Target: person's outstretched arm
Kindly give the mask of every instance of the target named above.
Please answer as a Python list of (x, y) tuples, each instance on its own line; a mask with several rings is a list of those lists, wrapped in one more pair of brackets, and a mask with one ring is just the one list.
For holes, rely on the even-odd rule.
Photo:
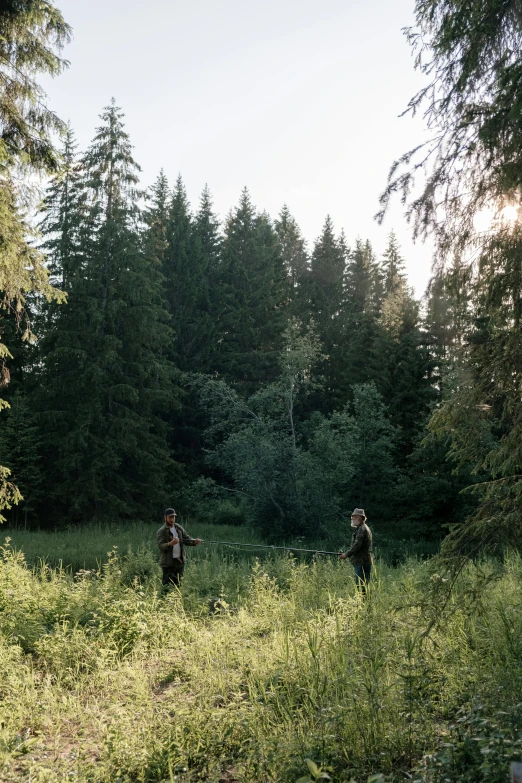
[(192, 538), (182, 526), (178, 524), (178, 527), (181, 533), (181, 538), (184, 545), (191, 546), (196, 546), (202, 542), (202, 539), (196, 538)]

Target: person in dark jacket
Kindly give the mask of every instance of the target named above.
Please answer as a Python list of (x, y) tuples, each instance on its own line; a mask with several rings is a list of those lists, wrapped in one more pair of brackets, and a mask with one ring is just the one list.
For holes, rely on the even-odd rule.
[(356, 585), (361, 588), (364, 595), (366, 592), (366, 588), (370, 580), (372, 565), (372, 533), (366, 521), (367, 518), (364, 509), (356, 508), (352, 514), (351, 519), (351, 526), (354, 530), (353, 531), (351, 546), (347, 552), (339, 554), (342, 560), (349, 559), (354, 568)]
[(157, 533), (157, 541), (160, 552), (160, 565), (163, 571), (162, 582), (165, 591), (172, 585), (179, 587), (184, 571), (185, 561), (184, 546), (197, 546), (203, 540), (192, 538), (181, 525), (176, 522), (177, 514), (173, 508), (167, 508), (164, 514), (164, 523)]

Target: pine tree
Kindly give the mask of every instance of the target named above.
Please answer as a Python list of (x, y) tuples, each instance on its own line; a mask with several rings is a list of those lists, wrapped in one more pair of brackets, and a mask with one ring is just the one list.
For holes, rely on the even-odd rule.
[(79, 271), (81, 265), (79, 228), (81, 220), (83, 190), (81, 186), (81, 167), (77, 158), (77, 147), (72, 129), (68, 126), (64, 142), (62, 157), (62, 166), (59, 173), (52, 179), (47, 189), (42, 211), (40, 229), (47, 239), (42, 246), (46, 254), (52, 282), (64, 292), (68, 292), (71, 277)]
[(200, 209), (196, 218), (192, 216), (183, 181), (179, 176), (174, 191), (169, 201), (165, 219), (165, 245), (162, 257), (162, 266), (166, 303), (172, 318), (173, 338), (170, 348), (170, 356), (182, 372), (182, 381), (184, 389), (181, 408), (169, 415), (169, 444), (175, 459), (183, 464), (186, 476), (195, 477), (201, 469), (202, 456), (201, 433), (207, 424), (198, 404), (198, 398), (191, 382), (193, 374), (210, 372), (213, 341), (213, 323), (211, 309), (210, 293), (212, 268), (218, 262), (219, 240), (216, 221), (211, 209), (211, 197), (207, 187), (203, 194)]
[(372, 247), (369, 242), (363, 243), (361, 239), (357, 239), (354, 250), (349, 254), (344, 281), (344, 293), (343, 297), (348, 309), (352, 313), (351, 318), (354, 327), (360, 326), (363, 315), (372, 313), (372, 289), (374, 260)]
[[(71, 290), (74, 277), (83, 276), (82, 232), (86, 227), (87, 205), (85, 201), (86, 192), (82, 182), (82, 168), (77, 155), (77, 147), (72, 129), (68, 125), (62, 153), (63, 165), (59, 172), (50, 180), (41, 210), (40, 231), (45, 238), (41, 248), (45, 251), (51, 283), (66, 296)], [(41, 343), (37, 351), (49, 353), (57, 336), (56, 321), (62, 304), (52, 299), (43, 303), (36, 318), (36, 326)]]
[(429, 428), (435, 435), (449, 439), (449, 454), (461, 469), (471, 464), (473, 473), (481, 478), (473, 492), (477, 503), (476, 511), (453, 529), (445, 542), (445, 552), (457, 557), (483, 550), (501, 552), (505, 545), (520, 547), (522, 540), (521, 512), (522, 506), (522, 482), (520, 478), (522, 461), (521, 351), (522, 339), (522, 231), (519, 223), (501, 226), (486, 241), (469, 284), (469, 298), (473, 304), (473, 322), (458, 361), (443, 385), (443, 404), (434, 412)]
[(17, 0), (17, 2), (2, 3), (0, 13), (0, 167), (15, 165), (27, 166), (48, 172), (59, 169), (59, 157), (53, 143), (53, 134), (62, 130), (63, 126), (56, 114), (48, 109), (45, 103), (45, 92), (35, 79), (35, 74), (42, 73), (54, 76), (62, 72), (68, 64), (58, 54), (71, 37), (71, 28), (65, 22), (59, 10), (46, 0), (36, 3), (31, 0)]
[(146, 257), (138, 231), (137, 186), (139, 169), (132, 157), (130, 141), (123, 127), (122, 114), (113, 102), (102, 114), (103, 123), (83, 159), (85, 202), (89, 206), (82, 232), (83, 273), (72, 277), (67, 306), (59, 311), (56, 322), (56, 339), (49, 352), (41, 357), (42, 370), (40, 380), (42, 417), (46, 424), (45, 443), (49, 473), (47, 478), (55, 504), (52, 511), (66, 513), (70, 519), (151, 518), (165, 499), (166, 486), (175, 467), (171, 464), (161, 412), (177, 401), (178, 392), (174, 383), (174, 367), (164, 354), (172, 339), (169, 316), (163, 305), (162, 280), (156, 259)]

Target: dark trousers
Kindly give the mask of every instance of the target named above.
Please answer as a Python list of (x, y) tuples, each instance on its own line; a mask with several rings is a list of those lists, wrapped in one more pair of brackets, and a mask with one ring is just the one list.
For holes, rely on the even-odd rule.
[(180, 587), (182, 576), (183, 576), (184, 566), (180, 560), (175, 559), (171, 566), (162, 567), (163, 574), (162, 577), (162, 583), (164, 590), (168, 590), (172, 586)]
[(370, 582), (372, 566), (370, 562), (369, 564), (357, 565), (354, 566), (355, 578), (356, 586), (361, 589), (362, 593), (366, 595), (366, 589), (369, 582)]

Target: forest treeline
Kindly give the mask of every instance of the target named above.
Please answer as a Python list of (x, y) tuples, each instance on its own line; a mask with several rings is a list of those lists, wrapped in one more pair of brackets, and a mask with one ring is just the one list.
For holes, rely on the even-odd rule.
[[(149, 192), (143, 193), (122, 113), (114, 102), (104, 110), (92, 145), (80, 154), (71, 131), (47, 107), (38, 74), (58, 75), (67, 64), (60, 54), (72, 31), (50, 0), (18, 0), (0, 7), (0, 363), (2, 388), (0, 442), (0, 508), (14, 524), (51, 526), (122, 520), (153, 520), (166, 502), (200, 519), (251, 524), (271, 538), (336, 533), (354, 505), (363, 506), (377, 529), (401, 537), (445, 538), (445, 552), (473, 554), (522, 543), (522, 278), (520, 89), (522, 20), (511, 3), (441, 0), (415, 4), (415, 25), (407, 33), (427, 85), (408, 104), (412, 113), (422, 107), (433, 135), (394, 164), (381, 200), (383, 217), (391, 197), (401, 194), (416, 237), (433, 236), (437, 262), (425, 298), (417, 302), (409, 287), (400, 248), (392, 232), (383, 256), (376, 255), (369, 241), (349, 242), (328, 217), (314, 246), (309, 248), (287, 206), (274, 218), (257, 209), (245, 189), (223, 224), (215, 213), (208, 188), (191, 209), (181, 177), (172, 184), (162, 172)], [(35, 171), (51, 179), (35, 222), (27, 213), (26, 189)], [(478, 233), (473, 221), (484, 208), (493, 216), (490, 229)], [(53, 143), (57, 131), (65, 142), (62, 152)], [(424, 184), (412, 189), (421, 171)]]
[(328, 217), (311, 251), (286, 205), (275, 219), (256, 209), (246, 188), (222, 225), (214, 211), (207, 187), (193, 211), (180, 176), (172, 186), (162, 172), (149, 192), (140, 192), (139, 173), (121, 111), (113, 102), (101, 115), (102, 122), (87, 152), (77, 152), (72, 130), (67, 131), (61, 167), (51, 179), (38, 215), (39, 247), (44, 251), (52, 285), (66, 301), (32, 296), (25, 305), (36, 340), (28, 341), (17, 326), (17, 313), (3, 312), (2, 327), (12, 355), (0, 441), (0, 463), (6, 466), (24, 498), (8, 515), (16, 524), (45, 525), (156, 518), (162, 507), (174, 503), (200, 518), (252, 523), (271, 536), (334, 532), (355, 505), (364, 505), (383, 531), (398, 528), (401, 536), (440, 537), (444, 525), (462, 514), (465, 502), (458, 493), (470, 478), (448, 462), (446, 438), (426, 434), (426, 423), (441, 397), (445, 376), (464, 334), (471, 310), (460, 273), (434, 277), (423, 305), (413, 298), (397, 238), (391, 232), (383, 256), (377, 257), (370, 242), (357, 239), (352, 247)]

